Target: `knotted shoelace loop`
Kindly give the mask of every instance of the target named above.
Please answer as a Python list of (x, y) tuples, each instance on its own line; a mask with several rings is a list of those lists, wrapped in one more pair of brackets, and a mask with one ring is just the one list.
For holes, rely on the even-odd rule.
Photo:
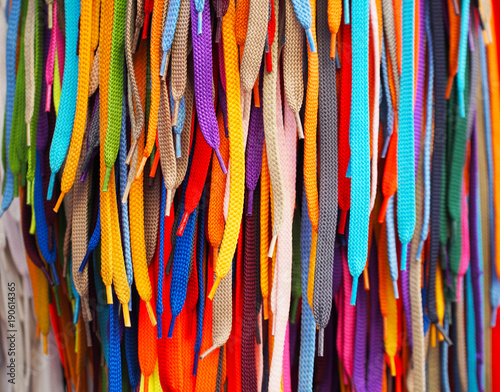
[(241, 220), (241, 215), (243, 208), (245, 173), (243, 138), (241, 111), (239, 77), (237, 48), (234, 34), (235, 12), (234, 3), (230, 3), (223, 25), (224, 54), (228, 103), (229, 148), (231, 164), (230, 191), (228, 216), (224, 230), (224, 234), (221, 245), (216, 265), (216, 280), (209, 295), (212, 299), (221, 279), (227, 275), (236, 246)]
[(323, 356), (323, 334), (330, 318), (332, 302), (332, 280), (335, 243), (335, 235), (337, 223), (337, 202), (338, 198), (337, 179), (338, 174), (337, 155), (337, 111), (336, 78), (336, 63), (330, 56), (329, 46), (333, 41), (329, 35), (330, 31), (328, 27), (328, 4), (327, 0), (321, 0), (318, 4), (318, 44), (320, 73), (319, 86), (319, 106), (320, 158), (319, 213), (318, 236), (314, 286), (313, 307), (314, 318), (319, 329), (318, 354)]
[(349, 137), (351, 152), (351, 208), (349, 226), (349, 242), (348, 251), (349, 269), (353, 279), (353, 286), (351, 294), (351, 304), (355, 304), (357, 289), (358, 278), (362, 272), (367, 259), (368, 249), (367, 250), (368, 238), (370, 191), (370, 168), (369, 124), (368, 63), (369, 37), (369, 5), (362, 1), (351, 5), (358, 11), (352, 15), (352, 74), (357, 75), (352, 82), (352, 95), (350, 129)]
[(60, 108), (57, 118), (55, 131), (50, 150), (50, 159), (51, 179), (47, 199), (52, 199), (55, 176), (59, 171), (67, 154), (73, 129), (76, 107), (78, 84), (78, 57), (75, 49), (78, 42), (78, 22), (80, 15), (80, 4), (75, 0), (69, 0), (64, 3), (65, 11), (65, 48), (64, 71), (63, 87), (61, 93), (61, 103)]
[(87, 109), (91, 52), (92, 11), (92, 1), (83, 3), (81, 8), (80, 23), (78, 47), (79, 48), (78, 63), (78, 87), (77, 91), (75, 115), (70, 145), (61, 183), (61, 193), (55, 209), (57, 212), (64, 196), (71, 188), (75, 181), (75, 177), (78, 166), (85, 131), (87, 115)]

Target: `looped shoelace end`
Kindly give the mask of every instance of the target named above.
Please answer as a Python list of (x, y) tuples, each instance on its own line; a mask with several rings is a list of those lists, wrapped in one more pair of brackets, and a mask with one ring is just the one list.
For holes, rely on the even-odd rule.
[(356, 304), (357, 292), (358, 286), (359, 276), (353, 276), (352, 287), (351, 298), (350, 305), (355, 306)]
[(211, 300), (213, 300), (214, 295), (221, 280), (221, 277), (217, 276), (215, 281), (209, 294), (208, 297)]
[(401, 247), (401, 271), (406, 271), (407, 261), (407, 252), (408, 244), (404, 243)]
[(323, 357), (324, 355), (324, 328), (319, 328), (318, 333), (318, 355), (319, 357)]
[(223, 173), (223, 174), (227, 174), (227, 169), (225, 165), (224, 161), (221, 155), (219, 148), (215, 148), (214, 151), (219, 162), (221, 169)]
[(135, 179), (139, 179), (143, 172), (144, 167), (148, 158), (149, 157), (144, 156), (143, 157), (140, 164), (138, 169), (137, 170), (136, 174)]
[(108, 190), (109, 184), (112, 168), (110, 167), (106, 167), (106, 170), (103, 185), (102, 191), (105, 192), (109, 191)]
[(147, 311), (152, 325), (155, 326), (157, 325), (157, 323), (152, 306), (150, 301), (147, 301), (146, 304)]
[(385, 220), (385, 218), (390, 198), (391, 197), (385, 196), (381, 207), (379, 215), (378, 220), (379, 223), (383, 223)]
[[(174, 102), (174, 106), (172, 115), (171, 124), (172, 127), (176, 127), (178, 123), (178, 115), (180, 106), (180, 102), (179, 100), (175, 100)], [(178, 158), (180, 157), (179, 155)]]
[(47, 194), (47, 200), (49, 200), (49, 202), (52, 198), (53, 190), (55, 181), (56, 173), (52, 172), (51, 173), (48, 189)]
[(331, 59), (336, 59), (336, 34), (332, 33), (331, 36), (331, 40), (330, 55)]
[(182, 237), (184, 231), (188, 221), (190, 214), (188, 211), (185, 211), (183, 215), (177, 231), (177, 236)]
[(125, 327), (131, 327), (131, 324), (129, 306), (126, 302), (122, 304), (122, 306), (124, 322)]
[(310, 26), (307, 30), (306, 28), (306, 34), (309, 46), (311, 52), (314, 53), (316, 52), (316, 47), (315, 45), (311, 27)]
[(113, 304), (113, 298), (112, 289), (111, 285), (107, 285), (109, 286), (106, 286), (106, 290), (107, 302), (109, 305)]
[(197, 34), (200, 35), (202, 34), (202, 27), (203, 15), (203, 11), (199, 11), (198, 14), (198, 25)]
[(305, 136), (304, 135), (303, 129), (299, 113), (298, 111), (294, 113), (297, 129), (298, 138), (301, 140), (303, 140)]
[(56, 204), (54, 208), (53, 209), (54, 212), (58, 213), (59, 210), (62, 203), (64, 197), (66, 193), (62, 191), (61, 192), (58, 199)]
[(176, 316), (174, 315), (172, 315), (171, 322), (169, 328), (168, 334), (168, 338), (171, 339), (173, 335), (173, 331), (175, 326)]
[(268, 253), (268, 257), (271, 258), (273, 257), (276, 243), (277, 239), (277, 235), (276, 234), (272, 237)]

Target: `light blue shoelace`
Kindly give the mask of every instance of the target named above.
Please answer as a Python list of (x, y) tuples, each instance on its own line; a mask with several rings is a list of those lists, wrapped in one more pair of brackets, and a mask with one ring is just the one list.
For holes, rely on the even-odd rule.
[[(316, 326), (312, 310), (306, 296), (304, 296), (302, 302), (301, 330), (299, 366), (298, 389), (300, 392), (311, 391), (313, 385), (314, 363), (316, 332)], [(307, 293), (309, 270), (309, 264), (312, 230), (311, 222), (308, 215), (307, 200), (304, 189), (302, 197), (301, 237), (300, 241), (301, 245), (301, 267), (302, 293)]]
[[(403, 0), (402, 11), (402, 65), (399, 111), (398, 109), (399, 129), (397, 151), (398, 182), (397, 213), (398, 232), (401, 245), (401, 260), (407, 260), (407, 246), (413, 235), (416, 220), (415, 213), (415, 182), (414, 159), (414, 113), (413, 102), (414, 80), (414, 33), (413, 29), (414, 19), (414, 7), (413, 0)], [(403, 271), (406, 267), (406, 262), (401, 262)]]
[[(444, 340), (440, 349), (441, 351), (441, 367), (440, 365), (441, 373), (441, 385), (443, 392), (451, 392), (451, 390), (448, 375), (448, 349), (449, 345), (447, 341)], [(449, 330), (448, 320), (448, 316), (449, 315), (445, 314), (444, 319), (444, 324), (443, 326), (446, 333), (448, 334)]]
[(71, 139), (76, 108), (76, 103), (78, 79), (78, 57), (75, 49), (78, 43), (80, 7), (80, 1), (76, 0), (66, 0), (64, 4), (65, 14), (65, 51), (64, 74), (59, 110), (53, 137), (50, 149), (50, 164), (51, 174), (49, 186), (47, 194), (47, 200), (51, 200), (52, 196), (56, 173), (58, 173), (66, 157)]
[(398, 264), (396, 246), (396, 241), (394, 221), (394, 195), (389, 200), (386, 215), (387, 246), (388, 252), (388, 259), (391, 278), (393, 284), (394, 294), (396, 299), (399, 299), (398, 280)]
[[(312, 26), (312, 17), (311, 8), (309, 0), (292, 0), (292, 4), (297, 18), (299, 22), (304, 29), (306, 33), (307, 38), (311, 52), (316, 52), (316, 48), (314, 42), (311, 26)], [(267, 39), (266, 37), (266, 42), (268, 42)]]
[[(14, 193), (14, 178), (9, 165), (9, 150), (14, 104), (14, 98), (16, 86), (16, 55), (6, 56), (6, 71), (7, 81), (6, 86), (5, 135), (4, 140), (5, 146), (5, 160), (6, 164), (4, 168), (6, 175), (1, 208), (0, 216), (8, 209), (13, 199)], [(21, 0), (13, 0), (11, 4), (10, 12), (8, 16), (8, 24), (6, 44), (6, 53), (16, 53), (17, 48), (18, 30), (21, 11)]]
[(459, 53), (458, 62), (457, 83), (458, 91), (458, 99), (460, 115), (461, 117), (465, 117), (465, 99), (464, 94), (465, 88), (466, 66), (467, 50), (467, 46), (469, 35), (469, 28), (470, 0), (463, 0), (460, 15), (461, 22), (460, 25)]
[[(488, 67), (486, 53), (486, 47), (481, 33), (479, 33), (481, 72), (482, 87), (484, 111), (485, 134), (485, 138), (487, 157), (488, 175), (489, 199), (489, 216), (490, 238), (493, 239), (495, 234), (494, 207), (494, 199), (493, 195), (494, 189), (494, 172), (492, 146), (491, 106), (490, 101)], [(495, 246), (494, 241), (490, 241), (491, 277), (490, 298), (492, 309), (490, 324), (491, 328), (496, 325), (497, 313), (500, 302), (500, 281), (496, 273), (495, 258)]]
[(180, 5), (181, 0), (171, 0), (169, 3), (168, 10), (163, 32), (161, 45), (162, 44), (163, 55), (162, 60), (160, 71), (160, 76), (163, 77), (165, 71), (167, 55), (173, 43), (176, 26), (179, 13)]
[(424, 244), (427, 239), (429, 231), (430, 214), (431, 170), (431, 153), (433, 118), (432, 114), (433, 106), (434, 63), (433, 54), (432, 33), (430, 23), (430, 7), (426, 7), (426, 19), (425, 24), (427, 40), (428, 54), (428, 78), (427, 95), (426, 122), (424, 148), (424, 215), (419, 246), (417, 252), (417, 260), (420, 260), (421, 254)]
[(198, 25), (197, 32), (198, 34), (202, 34), (202, 28), (203, 12), (205, 5), (205, 0), (195, 0), (195, 7), (198, 14)]
[[(177, 120), (177, 125), (172, 127), (175, 134), (176, 157), (179, 159), (182, 155), (181, 150), (182, 152), (181, 145), (181, 135), (183, 128), (185, 120), (185, 99), (183, 95), (179, 103), (178, 115)], [(172, 88), (170, 88), (170, 104), (172, 109), (175, 105), (175, 102), (173, 98), (172, 92)]]
[[(368, 249), (369, 216), (370, 192), (370, 176), (369, 97), (369, 81), (368, 77), (369, 63), (369, 0), (352, 0), (352, 7), (357, 10), (352, 16), (352, 75), (352, 91), (350, 129), (349, 137), (351, 152), (351, 204), (349, 226), (348, 259), (349, 269), (353, 279), (351, 298), (351, 305), (355, 304), (359, 277), (363, 270), (367, 259)], [(413, 154), (411, 160), (413, 170)]]

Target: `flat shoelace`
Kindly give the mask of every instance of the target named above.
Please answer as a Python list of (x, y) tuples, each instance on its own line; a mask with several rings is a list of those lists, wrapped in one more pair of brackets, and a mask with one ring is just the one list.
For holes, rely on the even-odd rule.
[(357, 289), (358, 279), (363, 270), (367, 259), (368, 225), (370, 194), (370, 177), (369, 124), (368, 117), (369, 113), (368, 80), (369, 16), (369, 8), (366, 2), (353, 3), (353, 9), (360, 10), (352, 15), (352, 73), (358, 77), (353, 78), (352, 89), (350, 132), (349, 136), (351, 151), (351, 209), (349, 225), (349, 242), (348, 251), (349, 267), (353, 280), (351, 304), (355, 304)]
[[(234, 33), (235, 13), (234, 7), (231, 2), (222, 27), (224, 40), (224, 54), (228, 101), (229, 146), (231, 163), (230, 192), (230, 199), (227, 222), (224, 230), (224, 234), (216, 264), (216, 280), (209, 295), (212, 299), (221, 279), (227, 275), (237, 242), (243, 207), (245, 170), (243, 149), (243, 136), (242, 132), (239, 76), (237, 60), (237, 50)], [(214, 304), (214, 314), (216, 312)]]
[(69, 0), (64, 2), (65, 10), (65, 45), (64, 76), (61, 97), (62, 104), (57, 117), (56, 127), (50, 150), (50, 157), (51, 179), (47, 199), (52, 199), (53, 190), (56, 173), (58, 173), (67, 154), (71, 139), (76, 108), (78, 80), (78, 57), (74, 49), (77, 45), (78, 39), (78, 22), (80, 15), (80, 4), (76, 1)]
[(328, 5), (327, 0), (323, 0), (318, 3), (318, 42), (320, 74), (319, 85), (319, 104), (320, 160), (320, 167), (321, 173), (319, 187), (319, 215), (317, 249), (315, 272), (313, 304), (313, 311), (316, 323), (319, 329), (318, 346), (318, 355), (323, 356), (323, 334), (330, 318), (332, 302), (332, 281), (335, 240), (337, 221), (337, 201), (338, 197), (337, 180), (337, 119), (336, 80), (336, 63), (330, 56), (331, 51), (327, 47), (333, 42), (329, 34), (327, 15)]

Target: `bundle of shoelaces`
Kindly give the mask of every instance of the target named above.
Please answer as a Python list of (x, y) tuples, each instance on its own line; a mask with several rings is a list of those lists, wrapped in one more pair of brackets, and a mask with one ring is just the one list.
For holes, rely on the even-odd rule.
[(66, 390), (197, 391), (490, 391), (500, 387), (500, 334), (494, 329), (500, 296), (500, 44), (500, 3), (495, 0), (152, 0), (9, 0), (7, 5), (6, 98), (2, 156), (4, 173), (1, 212), (19, 202), (24, 246), (34, 295), (38, 337), (46, 343), (49, 332), (55, 335)]

